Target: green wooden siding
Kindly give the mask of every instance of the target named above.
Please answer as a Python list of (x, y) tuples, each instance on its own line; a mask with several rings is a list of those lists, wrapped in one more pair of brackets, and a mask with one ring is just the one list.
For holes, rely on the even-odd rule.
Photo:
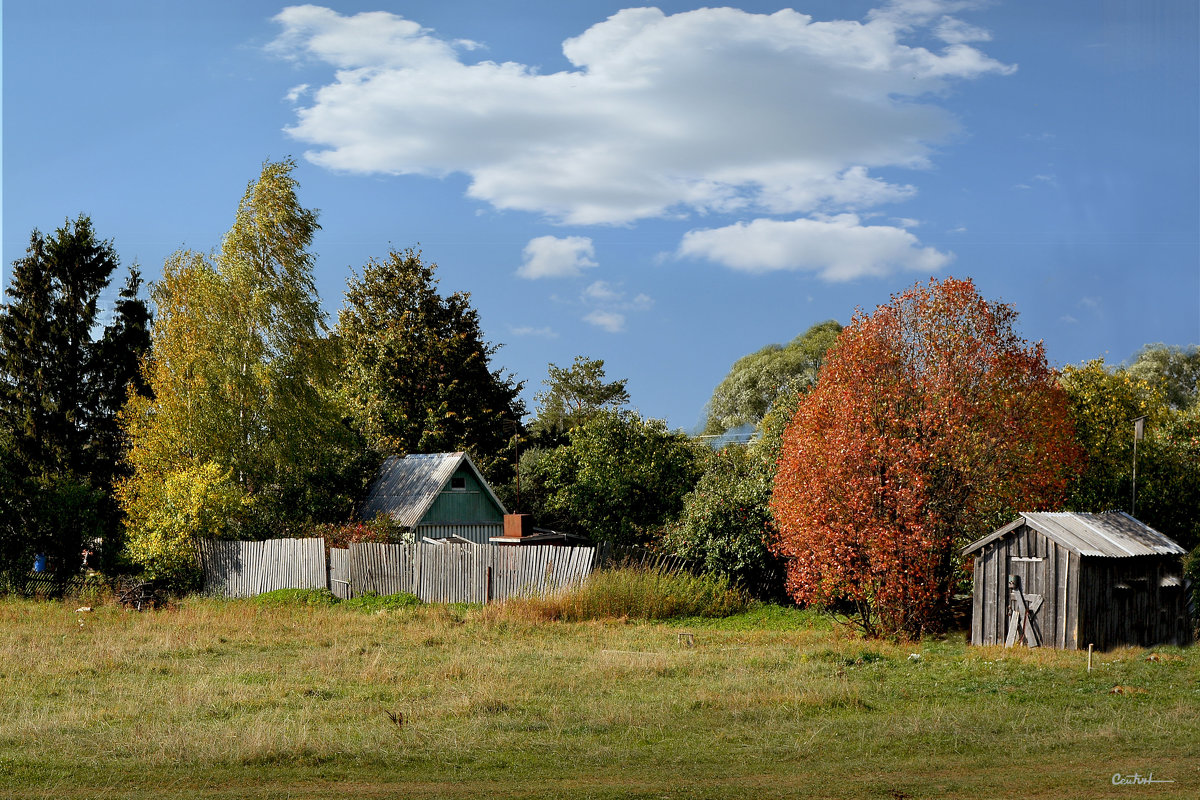
[(433, 523), (458, 522), (503, 522), (503, 513), (476, 479), (469, 467), (464, 466), (454, 473), (454, 478), (464, 478), (465, 490), (454, 490), (450, 488), (454, 482), (453, 478), (448, 482), (421, 521), (422, 525)]

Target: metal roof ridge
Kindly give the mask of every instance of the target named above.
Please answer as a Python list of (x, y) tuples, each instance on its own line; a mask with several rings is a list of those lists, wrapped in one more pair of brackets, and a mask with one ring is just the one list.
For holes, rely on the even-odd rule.
[(1064, 519), (1073, 517), (1073, 512), (1029, 512), (1024, 516), (1034, 529), (1061, 545), (1081, 556), (1102, 556), (1107, 555), (1091, 543), (1064, 524)]

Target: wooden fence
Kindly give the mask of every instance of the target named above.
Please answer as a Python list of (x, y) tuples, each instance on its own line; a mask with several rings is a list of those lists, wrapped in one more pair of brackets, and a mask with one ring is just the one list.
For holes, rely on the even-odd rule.
[(587, 577), (595, 563), (595, 549), (590, 547), (508, 546), (423, 542), (413, 545), (352, 544), (349, 549), (351, 591), (356, 595), (368, 592), (383, 594), (410, 592), (426, 602), (464, 602), (483, 603), (521, 596), (545, 595)]
[(304, 539), (277, 539), (261, 541), (235, 541), (199, 540), (197, 547), (206, 592), (232, 597), (247, 597), (282, 588), (326, 588), (329, 581), (324, 540), (320, 538)]
[(347, 549), (330, 548), (327, 565), (324, 539), (282, 539), (260, 542), (202, 541), (198, 547), (206, 592), (233, 597), (246, 597), (281, 588), (328, 588), (338, 597), (358, 596), (370, 592), (382, 595), (409, 592), (426, 602), (460, 602), (483, 603), (521, 596), (545, 595), (585, 578), (597, 564), (596, 549), (590, 547), (512, 546), (422, 542), (410, 545), (355, 543)]

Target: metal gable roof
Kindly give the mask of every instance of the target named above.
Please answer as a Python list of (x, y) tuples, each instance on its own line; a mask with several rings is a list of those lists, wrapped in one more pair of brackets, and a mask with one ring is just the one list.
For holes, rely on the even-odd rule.
[(1114, 557), (1127, 557), (1151, 555), (1182, 555), (1187, 552), (1167, 536), (1122, 512), (1108, 512), (1099, 514), (1072, 512), (1023, 512), (1018, 519), (964, 548), (961, 554), (968, 555), (1025, 524), (1072, 551), (1083, 556)]
[(360, 509), (362, 519), (371, 520), (381, 513), (387, 515), (398, 525), (411, 528), (419, 523), (450, 479), (464, 462), (468, 465), (483, 488), (503, 514), (508, 512), (493, 492), (490, 486), (465, 452), (429, 454), (410, 454), (404, 457), (392, 456), (385, 460)]

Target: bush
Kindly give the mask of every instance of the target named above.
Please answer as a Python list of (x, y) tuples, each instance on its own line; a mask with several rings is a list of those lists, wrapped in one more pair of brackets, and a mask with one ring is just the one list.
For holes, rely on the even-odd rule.
[(202, 538), (226, 538), (236, 533), (237, 523), (250, 507), (250, 502), (233, 480), (231, 473), (214, 462), (205, 462), (139, 481), (127, 480), (119, 485), (117, 491), (127, 515), (126, 556), (147, 578), (163, 582), (174, 588), (186, 588), (196, 584), (199, 575), (193, 541)]
[(561, 594), (545, 598), (509, 599), (491, 614), (522, 617), (535, 621), (580, 621), (596, 619), (626, 619), (659, 620), (681, 617), (723, 617), (744, 611), (749, 604), (749, 597), (726, 577), (706, 576), (632, 568), (595, 571), (581, 584)]
[(327, 589), (289, 589), (276, 590), (260, 594), (252, 598), (253, 602), (260, 605), (276, 607), (294, 605), (323, 607), (337, 604), (339, 599)]
[(401, 543), (404, 537), (393, 529), (393, 524), (387, 516), (381, 513), (374, 520), (342, 523), (328, 523), (313, 525), (306, 532), (306, 536), (324, 538), (327, 548), (347, 548), (354, 543)]
[(678, 520), (667, 527), (662, 545), (667, 551), (701, 564), (706, 572), (728, 577), (758, 597), (775, 599), (783, 597), (783, 562), (769, 551), (769, 543), (775, 535), (775, 525), (768, 505), (771, 497), (774, 464), (765, 461), (759, 453), (744, 446), (731, 445), (709, 456), (706, 462), (706, 470), (693, 491), (685, 497), (683, 511)]

